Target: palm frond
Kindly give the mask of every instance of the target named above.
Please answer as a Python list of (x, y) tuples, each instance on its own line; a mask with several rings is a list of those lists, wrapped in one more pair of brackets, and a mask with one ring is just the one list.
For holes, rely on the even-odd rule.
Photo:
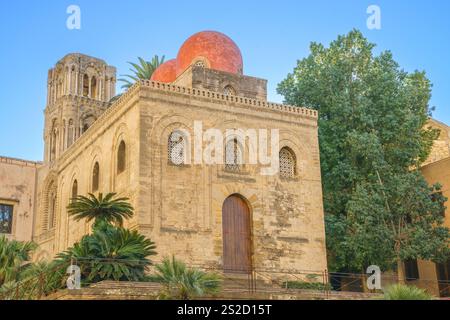
[(125, 75), (121, 75), (123, 78), (117, 79), (123, 83), (122, 89), (126, 89), (130, 88), (133, 84), (139, 80), (149, 80), (154, 72), (160, 65), (164, 63), (165, 58), (164, 54), (160, 59), (156, 54), (150, 61), (146, 61), (143, 57), (138, 57), (138, 63), (130, 62), (126, 62), (133, 67), (129, 69), (132, 74)]

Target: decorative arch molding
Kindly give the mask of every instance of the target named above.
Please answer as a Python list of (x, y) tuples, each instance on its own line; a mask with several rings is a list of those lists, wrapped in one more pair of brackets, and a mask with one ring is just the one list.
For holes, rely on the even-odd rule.
[(284, 148), (288, 148), (293, 154), (295, 160), (296, 176), (300, 178), (304, 177), (306, 173), (305, 170), (305, 164), (313, 161), (312, 154), (306, 144), (302, 143), (300, 138), (296, 137), (293, 132), (284, 130), (280, 131), (280, 136), (279, 151)]
[(119, 147), (122, 141), (125, 143), (125, 170), (120, 173), (120, 180), (126, 179), (125, 183), (130, 181), (130, 164), (131, 152), (132, 146), (128, 127), (125, 123), (121, 123), (116, 129), (114, 134), (114, 138), (112, 146), (113, 151), (111, 156), (110, 167), (110, 172), (112, 173), (110, 176), (110, 181), (113, 191), (116, 191), (118, 180), (118, 157)]
[(42, 197), (41, 204), (42, 202), (41, 219), (41, 232), (45, 232), (51, 230), (55, 227), (56, 217), (58, 202), (57, 192), (58, 188), (58, 176), (55, 171), (51, 171), (47, 176), (44, 182), (41, 197)]
[(70, 172), (71, 172), (69, 176), (68, 174), (69, 179), (68, 182), (69, 180), (68, 190), (71, 198), (72, 192), (72, 187), (75, 181), (77, 181), (78, 193), (78, 195), (82, 194), (80, 192), (81, 181), (80, 180), (81, 176), (79, 172), (80, 172), (78, 166), (74, 166)]
[[(239, 94), (238, 90), (239, 86), (238, 82), (234, 80), (230, 80), (221, 84), (220, 88), (220, 92), (221, 92), (224, 94), (229, 95), (238, 96)], [(226, 89), (231, 89), (231, 91), (230, 91)]]
[(102, 183), (102, 176), (103, 178), (102, 170), (104, 170), (103, 161), (101, 160), (103, 160), (101, 156), (101, 148), (98, 146), (94, 146), (90, 154), (91, 158), (89, 169), (88, 179), (87, 180), (88, 186), (87, 188), (88, 192), (92, 193), (93, 191), (93, 178), (94, 168), (97, 162), (99, 167), (98, 186), (99, 190), (97, 191), (101, 190), (103, 184)]
[(176, 129), (177, 125), (187, 129), (193, 134), (193, 120), (190, 118), (182, 114), (170, 114), (172, 115), (167, 115), (163, 117), (156, 122), (152, 128), (151, 132), (149, 134), (151, 141), (151, 145), (158, 145), (165, 137), (165, 135), (169, 136), (168, 131)]
[[(214, 211), (216, 215), (215, 217), (217, 222), (220, 222), (220, 226), (221, 224), (221, 212), (224, 201), (229, 197), (233, 195), (239, 195), (246, 202), (249, 207), (251, 213), (258, 211), (262, 208), (262, 203), (257, 194), (257, 190), (253, 189), (246, 188), (240, 185), (232, 184), (226, 184), (217, 189), (213, 194), (212, 197), (213, 212)], [(218, 217), (220, 220), (217, 220)]]
[(80, 126), (81, 134), (85, 133), (96, 121), (97, 120), (97, 116), (92, 112), (90, 111), (86, 111), (88, 112), (83, 113), (81, 117), (80, 118), (81, 121)]
[[(142, 141), (141, 153), (146, 156), (142, 157), (147, 159), (148, 163), (141, 164), (145, 168), (152, 168), (152, 170), (146, 170), (145, 173), (149, 179), (153, 172), (157, 172), (156, 178), (151, 180), (149, 192), (151, 199), (147, 200), (155, 205), (148, 206), (147, 212), (143, 215), (149, 217), (146, 223), (151, 226), (155, 226), (155, 219), (160, 220), (162, 224), (164, 214), (162, 208), (163, 205), (162, 194), (167, 179), (163, 179), (168, 167), (168, 140), (171, 132), (177, 129), (183, 128), (187, 130), (191, 133), (191, 138), (193, 138), (193, 120), (182, 114), (173, 114), (164, 116), (159, 120), (154, 122), (151, 129), (146, 132), (146, 140)], [(187, 147), (191, 150), (191, 146)], [(180, 166), (175, 169), (180, 169)]]
[(167, 150), (168, 146), (169, 138), (172, 132), (179, 130), (184, 133), (188, 132), (191, 138), (191, 141), (187, 141), (185, 147), (189, 155), (192, 159), (192, 147), (191, 143), (193, 138), (193, 120), (183, 115), (179, 114), (176, 114), (164, 117), (157, 122), (154, 127), (151, 134), (151, 146), (159, 146), (161, 147), (153, 149), (152, 160), (156, 152), (160, 155), (161, 161), (168, 162), (168, 155)]

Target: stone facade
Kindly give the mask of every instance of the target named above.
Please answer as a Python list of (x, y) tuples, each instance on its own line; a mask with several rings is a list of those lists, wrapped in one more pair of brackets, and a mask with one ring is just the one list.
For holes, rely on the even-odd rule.
[[(433, 121), (431, 126), (441, 130), (440, 138), (434, 146), (431, 156), (439, 160), (435, 161), (430, 160), (421, 169), (422, 173), (427, 181), (430, 185), (438, 183), (442, 186), (442, 193), (445, 198), (450, 199), (450, 156), (445, 157), (449, 144), (448, 134), (450, 129), (442, 123)], [(419, 260), (418, 263), (419, 278), (414, 282), (419, 286), (425, 288), (430, 292), (438, 296), (450, 297), (450, 262), (438, 265), (430, 261)], [(449, 206), (450, 206), (448, 199), (445, 205), (447, 209), (443, 212), (444, 216), (444, 226), (450, 228)]]
[[(46, 121), (44, 130), (45, 148), (44, 163), (35, 169), (36, 191), (32, 239), (40, 245), (35, 260), (50, 259), (73, 244), (90, 231), (90, 226), (83, 222), (76, 222), (68, 216), (66, 206), (74, 195), (114, 192), (129, 198), (135, 210), (135, 216), (126, 223), (126, 227), (138, 230), (156, 243), (158, 254), (155, 260), (160, 261), (163, 257), (174, 255), (191, 265), (206, 266), (220, 269), (223, 265), (223, 246), (222, 207), (228, 196), (237, 195), (247, 203), (251, 218), (251, 251), (252, 267), (263, 272), (321, 272), (327, 268), (316, 111), (298, 107), (269, 103), (266, 99), (266, 80), (215, 70), (192, 66), (172, 84), (150, 81), (140, 81), (113, 103), (108, 102), (113, 95), (114, 69), (101, 60), (77, 54), (65, 56), (49, 74), (49, 98), (45, 113)], [(229, 171), (224, 165), (190, 164), (176, 165), (171, 162), (168, 150), (170, 133), (181, 129), (193, 135), (194, 121), (201, 121), (204, 130), (215, 128), (224, 132), (228, 129), (279, 129), (280, 148), (288, 148), (293, 154), (295, 174), (290, 177), (260, 175), (261, 164), (244, 164), (239, 172)], [(82, 70), (95, 70), (98, 86), (95, 90), (78, 79), (92, 79), (92, 72)], [(194, 152), (191, 145), (186, 145), (186, 153)], [(85, 122), (87, 115), (92, 116), (93, 121)], [(124, 167), (119, 169), (118, 161), (124, 161)], [(246, 146), (243, 154), (248, 155), (250, 151)], [(232, 90), (224, 92), (226, 86), (232, 86)]]
[[(191, 264), (220, 267), (222, 251), (222, 205), (227, 197), (234, 194), (240, 194), (247, 200), (252, 214), (253, 232), (253, 264), (262, 269), (317, 270), (326, 269), (326, 263), (317, 130), (317, 116), (314, 111), (235, 97), (210, 92), (146, 81), (136, 85), (104, 113), (74, 145), (58, 159), (57, 164), (47, 173), (39, 193), (40, 205), (36, 234), (43, 252), (49, 257), (71, 245), (90, 229), (82, 222), (76, 223), (68, 217), (65, 207), (71, 196), (73, 182), (77, 181), (79, 195), (92, 192), (92, 173), (95, 162), (100, 164), (100, 191), (105, 192), (113, 191), (130, 198), (136, 212), (128, 227), (137, 229), (156, 242), (161, 256), (173, 254)], [(230, 173), (221, 166), (193, 165), (179, 166), (170, 164), (167, 151), (170, 132), (181, 127), (191, 131), (194, 120), (201, 120), (205, 129), (212, 127), (224, 130), (228, 128), (279, 128), (282, 146), (288, 146), (297, 156), (298, 173), (296, 177), (284, 180), (277, 176), (269, 177), (259, 175), (259, 165), (248, 166), (244, 172)], [(54, 230), (47, 230), (43, 224), (48, 221), (45, 200), (49, 193), (45, 187), (57, 185), (57, 212)], [(126, 170), (119, 175), (116, 170), (118, 145), (122, 141), (126, 144)]]
[(423, 165), (425, 166), (428, 164), (433, 163), (446, 158), (450, 157), (450, 128), (445, 124), (441, 122), (434, 119), (430, 119), (425, 127), (436, 129), (440, 131), (438, 138), (434, 141), (432, 149), (427, 159)]

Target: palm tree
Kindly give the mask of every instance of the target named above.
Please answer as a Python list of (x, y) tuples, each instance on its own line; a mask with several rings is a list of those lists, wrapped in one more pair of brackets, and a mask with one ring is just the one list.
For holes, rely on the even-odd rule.
[(17, 281), (19, 277), (21, 271), (23, 271), (26, 266), (26, 262), (30, 260), (30, 256), (33, 251), (37, 248), (36, 244), (32, 242), (20, 242), (14, 240), (10, 241), (4, 236), (0, 236), (0, 288), (4, 283)]
[(94, 227), (101, 221), (115, 224), (119, 226), (123, 226), (123, 220), (133, 216), (133, 208), (129, 203), (127, 198), (118, 198), (114, 199), (117, 193), (108, 193), (104, 198), (101, 192), (97, 198), (94, 194), (88, 194), (88, 197), (83, 196), (79, 196), (73, 199), (67, 207), (69, 215), (74, 216), (76, 221), (86, 219), (88, 223), (94, 219)]
[(133, 84), (139, 80), (149, 80), (154, 72), (160, 65), (164, 63), (165, 55), (160, 58), (156, 54), (151, 61), (147, 61), (140, 57), (138, 57), (139, 63), (127, 62), (133, 67), (129, 70), (134, 74), (130, 75), (120, 75), (129, 79), (122, 78), (118, 80), (123, 82), (122, 89), (129, 89)]
[(192, 269), (187, 267), (184, 263), (172, 257), (172, 259), (166, 257), (161, 264), (156, 266), (157, 273), (155, 280), (164, 284), (164, 288), (160, 294), (160, 299), (171, 299), (188, 300), (196, 297), (200, 297), (209, 294), (214, 294), (219, 292), (222, 280), (218, 275), (211, 273), (207, 273), (195, 268)]

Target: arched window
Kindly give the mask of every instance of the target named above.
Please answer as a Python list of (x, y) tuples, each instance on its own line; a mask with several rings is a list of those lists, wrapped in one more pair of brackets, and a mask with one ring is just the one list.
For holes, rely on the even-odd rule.
[(91, 85), (90, 98), (95, 99), (97, 98), (97, 81), (95, 77), (92, 77), (91, 80)]
[(227, 142), (225, 149), (225, 168), (227, 171), (231, 171), (236, 172), (240, 171), (241, 167), (243, 163), (243, 155), (242, 148), (237, 139), (232, 139)]
[(56, 223), (56, 192), (51, 192), (49, 198), (49, 211), (48, 215), (49, 219), (49, 229), (53, 229), (55, 227)]
[(85, 74), (83, 77), (83, 95), (84, 97), (88, 97), (89, 95), (89, 79), (88, 75)]
[(93, 169), (92, 178), (92, 192), (97, 192), (99, 189), (99, 179), (100, 173), (99, 168), (99, 164), (100, 163), (96, 162)]
[(71, 195), (71, 199), (74, 200), (76, 197), (77, 199), (78, 193), (78, 184), (77, 180), (74, 180), (72, 187)]
[(231, 85), (227, 85), (224, 89), (223, 91), (225, 95), (236, 95), (236, 91), (234, 89)]
[(182, 132), (178, 131), (173, 131), (169, 137), (168, 142), (168, 158), (171, 163), (177, 165), (181, 165), (185, 164), (186, 160), (186, 141), (185, 137)]
[(68, 123), (68, 127), (67, 134), (68, 135), (67, 140), (67, 147), (69, 147), (73, 144), (74, 140), (74, 124), (72, 119), (70, 119)]
[(55, 160), (57, 151), (58, 130), (57, 128), (56, 121), (57, 120), (54, 120), (52, 126), (52, 128), (50, 134), (50, 161), (51, 161)]
[(295, 176), (296, 172), (296, 163), (295, 156), (291, 149), (287, 147), (285, 147), (280, 150), (279, 155), (279, 166), (280, 176), (286, 178), (291, 178)]
[(124, 172), (126, 168), (126, 146), (124, 141), (121, 141), (119, 145), (117, 156), (117, 172), (118, 174)]
[(82, 133), (86, 132), (92, 125), (96, 120), (96, 118), (92, 115), (88, 115), (84, 117), (82, 123)]

